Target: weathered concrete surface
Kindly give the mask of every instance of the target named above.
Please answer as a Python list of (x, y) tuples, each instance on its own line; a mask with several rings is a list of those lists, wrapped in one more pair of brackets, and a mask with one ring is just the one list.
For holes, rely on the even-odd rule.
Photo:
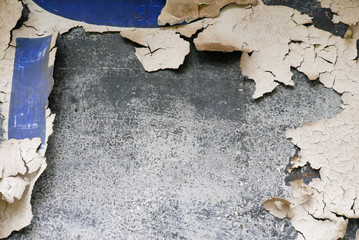
[(35, 186), (33, 200), (34, 219), (32, 225), (19, 233), (13, 234), (10, 239), (272, 239), (295, 239), (296, 235), (288, 221), (278, 220), (264, 210), (262, 201), (274, 196), (290, 198), (290, 187), (285, 184), (286, 173), (285, 168), (295, 151), (292, 144), (285, 139), (285, 129), (299, 126), (304, 121), (316, 121), (339, 113), (340, 97), (333, 90), (325, 89), (321, 84), (307, 80), (302, 74), (294, 73), (295, 88), (280, 87), (273, 93), (257, 101), (251, 99), (255, 84), (239, 75), (239, 53), (224, 54), (192, 52), (178, 71), (162, 71), (150, 74), (145, 72), (135, 56), (132, 44), (122, 39), (119, 34), (88, 34), (78, 28), (58, 39), (58, 50), (55, 71), (55, 85), (50, 100), (50, 108), (57, 114), (54, 127), (54, 133), (50, 139), (47, 153), (48, 167)]

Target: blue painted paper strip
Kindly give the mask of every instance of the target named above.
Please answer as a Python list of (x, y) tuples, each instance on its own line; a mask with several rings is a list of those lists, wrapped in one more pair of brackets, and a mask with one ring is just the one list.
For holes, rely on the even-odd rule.
[(157, 23), (157, 19), (161, 11), (165, 4), (166, 0), (34, 0), (35, 3), (47, 11), (52, 13), (72, 20), (81, 21), (91, 24), (124, 27), (158, 27)]
[(53, 84), (52, 75), (52, 68), (48, 67), (49, 61), (49, 56), (51, 41), (51, 36), (40, 38), (16, 38), (16, 47), (12, 86), (10, 104), (8, 128), (8, 138), (22, 139), (40, 137), (44, 145), (46, 136), (46, 107), (48, 103), (48, 98)]

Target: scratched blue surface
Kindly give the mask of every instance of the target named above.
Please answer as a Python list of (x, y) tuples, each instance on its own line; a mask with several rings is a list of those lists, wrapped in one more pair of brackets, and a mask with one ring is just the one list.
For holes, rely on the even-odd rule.
[(16, 47), (14, 67), (10, 105), (9, 115), (8, 134), (9, 139), (11, 138), (20, 139), (40, 137), (44, 144), (46, 133), (46, 115), (45, 108), (47, 105), (47, 99), (52, 87), (52, 69), (48, 67), (50, 46), (51, 42), (51, 36), (41, 38), (16, 38)]
[(157, 19), (166, 1), (164, 0), (34, 0), (34, 2), (47, 11), (60, 16), (73, 20), (81, 21), (92, 24), (125, 27), (158, 27), (157, 23)]

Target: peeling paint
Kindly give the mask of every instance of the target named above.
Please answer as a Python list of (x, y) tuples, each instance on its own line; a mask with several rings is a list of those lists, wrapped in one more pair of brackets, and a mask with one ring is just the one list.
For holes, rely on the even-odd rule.
[(0, 192), (1, 196), (0, 205), (0, 238), (4, 238), (10, 235), (12, 231), (21, 229), (30, 224), (32, 217), (31, 205), (30, 202), (32, 189), (38, 177), (39, 177), (46, 167), (46, 161), (44, 156), (37, 150), (41, 143), (41, 139), (35, 138), (31, 140), (29, 139), (20, 140), (12, 139), (3, 141), (0, 146), (0, 170), (2, 173), (0, 177)]
[[(342, 95), (342, 112), (333, 118), (311, 123), (305, 123), (298, 129), (288, 130), (287, 135), (301, 150), (299, 157), (292, 160), (292, 169), (303, 167), (306, 163), (320, 172), (320, 178), (315, 178), (307, 185), (301, 180), (292, 181), (293, 197), (291, 201), (275, 197), (264, 202), (266, 209), (279, 218), (290, 218), (293, 226), (299, 233), (298, 239), (338, 239), (344, 236), (349, 218), (359, 218), (359, 204), (357, 198), (359, 191), (358, 169), (359, 141), (359, 69), (357, 55), (359, 5), (354, 1), (342, 1), (320, 0), (322, 6), (331, 8), (335, 14), (334, 21), (352, 25), (345, 39), (311, 26), (311, 18), (289, 7), (277, 6), (267, 6), (260, 2), (255, 6), (244, 6), (232, 5), (225, 7), (216, 19), (205, 19), (186, 26), (176, 26), (167, 28), (141, 29), (101, 26), (70, 20), (45, 11), (30, 0), (24, 0), (30, 11), (29, 18), (19, 30), (13, 31), (13, 38), (11, 43), (11, 32), (21, 14), (21, 2), (11, 1), (0, 1), (0, 45), (1, 53), (0, 101), (4, 103), (2, 113), (6, 117), (4, 122), (5, 132), (8, 124), (8, 118), (15, 51), (16, 37), (37, 38), (52, 35), (49, 65), (53, 65), (55, 52), (54, 43), (57, 33), (63, 33), (74, 27), (82, 27), (87, 31), (101, 32), (112, 31), (120, 31), (122, 36), (143, 46), (136, 49), (136, 54), (146, 71), (155, 71), (168, 68), (175, 69), (181, 65), (189, 51), (189, 42), (180, 36), (191, 37), (198, 33), (194, 40), (197, 50), (226, 52), (241, 51), (241, 72), (256, 83), (256, 90), (252, 98), (259, 98), (272, 91), (280, 84), (293, 86), (291, 67), (297, 68), (311, 80), (318, 79), (326, 88), (332, 88)], [(6, 140), (0, 145), (0, 167), (2, 171), (0, 179), (1, 207), (4, 221), (0, 222), (0, 237), (6, 237), (14, 230), (18, 230), (30, 223), (32, 216), (30, 202), (31, 190), (36, 180), (46, 166), (43, 149), (38, 150), (40, 139)], [(169, 0), (159, 19), (160, 24), (168, 23), (173, 24), (205, 17), (214, 17), (218, 15), (221, 8), (233, 1), (194, 3), (185, 11), (171, 7)], [(47, 125), (45, 140), (52, 133), (52, 122), (54, 117), (44, 105)], [(241, 4), (255, 4), (251, 1), (234, 1)]]

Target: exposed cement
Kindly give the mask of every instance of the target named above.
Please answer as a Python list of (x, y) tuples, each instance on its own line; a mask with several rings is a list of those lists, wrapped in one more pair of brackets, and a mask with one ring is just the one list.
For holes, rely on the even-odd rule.
[(290, 198), (290, 187), (285, 184), (286, 173), (285, 168), (295, 151), (294, 147), (285, 137), (285, 129), (297, 127), (304, 121), (316, 121), (339, 113), (340, 95), (316, 82), (310, 82), (302, 74), (295, 72), (295, 87), (280, 87), (274, 92), (257, 101), (250, 98), (254, 91), (254, 83), (241, 77), (239, 67), (239, 53), (199, 53), (193, 50), (182, 67), (177, 71), (162, 71), (150, 74), (145, 72), (135, 56), (132, 44), (122, 39), (119, 34), (89, 34), (80, 29), (76, 29), (58, 39), (58, 50), (55, 71), (55, 85), (50, 100), (50, 106), (56, 117), (53, 134), (50, 138), (47, 154), (48, 167), (35, 186), (33, 198), (34, 219), (32, 225), (19, 233), (13, 234), (9, 239), (249, 239), (295, 239), (296, 234), (287, 220), (278, 220), (263, 209), (261, 202), (273, 196)]

